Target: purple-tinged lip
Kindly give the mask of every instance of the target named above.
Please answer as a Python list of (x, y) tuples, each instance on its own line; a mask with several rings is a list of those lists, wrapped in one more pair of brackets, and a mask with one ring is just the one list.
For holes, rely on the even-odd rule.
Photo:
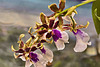
[(77, 32), (74, 32), (73, 30), (74, 35), (78, 35), (76, 34), (82, 35), (83, 34), (81, 30), (77, 29)]
[(53, 34), (52, 36), (55, 42), (60, 38), (62, 38), (60, 31), (56, 29), (54, 29), (52, 30)]
[(78, 28), (76, 34), (73, 30), (74, 35), (79, 35), (81, 38), (82, 40), (85, 36), (85, 34), (80, 30)]
[(39, 61), (39, 59), (37, 58), (31, 58), (31, 60), (35, 62), (35, 63)]
[(42, 51), (41, 52), (45, 54), (46, 52), (46, 51), (43, 46), (42, 50), (40, 46), (42, 45), (41, 44), (40, 42), (37, 46), (38, 47), (40, 47), (38, 48)]
[(41, 50), (40, 48), (41, 52), (45, 54), (46, 53), (46, 49), (45, 51), (44, 46)]
[(30, 51), (29, 56), (33, 62), (34, 60), (35, 64), (38, 60), (39, 62), (38, 55), (32, 52), (31, 53)]

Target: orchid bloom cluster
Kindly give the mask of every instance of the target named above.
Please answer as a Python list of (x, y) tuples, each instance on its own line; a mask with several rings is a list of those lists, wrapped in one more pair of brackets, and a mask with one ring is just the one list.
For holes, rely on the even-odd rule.
[[(84, 51), (87, 47), (87, 45), (91, 45), (91, 42), (88, 42), (90, 38), (88, 34), (81, 30), (79, 29), (83, 28), (87, 28), (89, 24), (89, 23), (88, 21), (86, 25), (77, 25), (77, 24), (74, 19), (75, 18), (73, 18), (76, 13), (77, 15), (76, 6), (74, 6), (70, 8), (66, 11), (64, 12), (63, 11), (64, 7), (65, 9), (65, 2), (67, 1), (63, 0), (60, 0), (59, 3), (59, 9), (56, 4), (52, 4), (49, 6), (50, 10), (51, 10), (55, 13), (51, 14), (53, 15), (47, 16), (43, 13), (40, 13), (40, 18), (42, 23), (40, 23), (36, 22), (35, 31), (33, 32), (31, 31), (32, 27), (30, 27), (28, 33), (30, 34), (30, 38), (24, 43), (22, 40), (22, 39), (25, 35), (26, 34), (21, 34), (19, 37), (19, 42), (18, 40), (19, 45), (19, 49), (17, 50), (16, 51), (12, 45), (11, 48), (13, 52), (14, 50), (14, 57), (16, 58), (20, 58), (24, 61), (26, 61), (25, 67), (30, 67), (33, 63), (35, 67), (47, 67), (45, 66), (51, 63), (52, 63), (53, 59), (53, 52), (44, 45), (44, 43), (47, 43), (52, 44), (54, 41), (57, 48), (57, 50), (63, 50), (65, 48), (65, 44), (63, 43), (69, 43), (69, 37), (67, 33), (67, 32), (64, 31), (68, 30), (74, 34), (77, 40), (74, 49), (75, 52), (80, 52)], [(68, 23), (64, 24), (63, 21), (64, 20), (71, 23)], [(59, 15), (58, 15), (60, 12), (61, 14)], [(61, 12), (62, 12), (63, 12), (62, 14)]]

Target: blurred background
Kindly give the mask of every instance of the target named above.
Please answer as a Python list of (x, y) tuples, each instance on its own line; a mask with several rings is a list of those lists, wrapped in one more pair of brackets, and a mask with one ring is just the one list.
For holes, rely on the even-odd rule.
[[(59, 0), (0, 0), (0, 67), (24, 67), (25, 63), (20, 59), (15, 59), (11, 50), (11, 45), (14, 45), (17, 49), (18, 45), (17, 43), (19, 35), (22, 33), (26, 34), (24, 41), (28, 39), (29, 37), (28, 32), (27, 32), (30, 26), (34, 27), (35, 26), (35, 22), (40, 22), (39, 16), (40, 12), (44, 12), (47, 15), (53, 14), (52, 13), (48, 8), (48, 4), (49, 5), (53, 3), (59, 4)], [(81, 29), (83, 30), (89, 34), (91, 38), (90, 40), (92, 43), (92, 45), (87, 47), (89, 48), (85, 51), (81, 53), (77, 53), (73, 51), (73, 49), (75, 45), (76, 41), (75, 37), (72, 33), (67, 31), (70, 37), (69, 44), (66, 44), (66, 48), (62, 51), (57, 51), (55, 46), (54, 44), (50, 45), (49, 44), (49, 48), (54, 52), (54, 60), (51, 66), (47, 66), (50, 67), (100, 67), (100, 49), (99, 51), (100, 44), (100, 40), (97, 36), (93, 22), (91, 10), (92, 6), (92, 3), (90, 3), (76, 9), (78, 13), (75, 17), (76, 22), (80, 24), (84, 24), (84, 25), (89, 21), (90, 23), (89, 27), (86, 29)], [(66, 7), (64, 8), (68, 8), (70, 7), (78, 4), (82, 2), (84, 0), (66, 0)], [(65, 22), (66, 24), (66, 21)]]

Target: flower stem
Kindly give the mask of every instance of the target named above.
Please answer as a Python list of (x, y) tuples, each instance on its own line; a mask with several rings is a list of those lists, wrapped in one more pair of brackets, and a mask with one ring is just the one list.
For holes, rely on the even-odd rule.
[(74, 20), (71, 15), (70, 17), (72, 21), (73, 27), (74, 30), (76, 22)]
[[(77, 5), (75, 5), (76, 7), (77, 8), (88, 3), (95, 1), (96, 0), (89, 0), (84, 2), (83, 2)], [(55, 18), (64, 13), (68, 11), (69, 8), (64, 10), (63, 11), (56, 14), (55, 17)]]
[(78, 7), (86, 4), (97, 0), (89, 0), (87, 1), (86, 1), (80, 4), (76, 5), (76, 7)]

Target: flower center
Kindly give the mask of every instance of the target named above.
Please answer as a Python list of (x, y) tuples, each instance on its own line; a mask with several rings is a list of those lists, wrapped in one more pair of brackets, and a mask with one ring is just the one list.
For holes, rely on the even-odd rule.
[(53, 28), (52, 33), (53, 31), (52, 36), (55, 42), (60, 38), (62, 38), (60, 31), (56, 29), (54, 29)]

